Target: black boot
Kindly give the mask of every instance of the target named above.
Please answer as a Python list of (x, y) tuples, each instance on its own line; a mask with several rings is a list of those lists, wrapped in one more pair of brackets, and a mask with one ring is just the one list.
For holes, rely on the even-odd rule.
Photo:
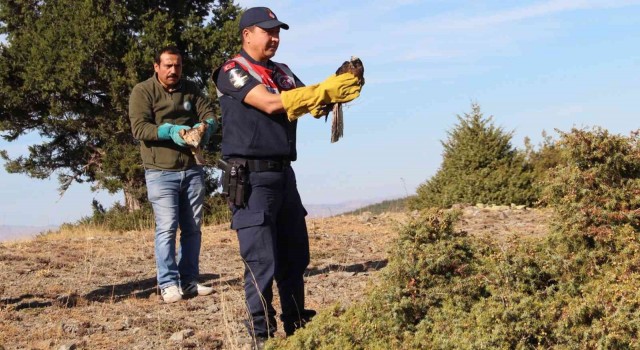
[(286, 336), (291, 336), (296, 330), (300, 328), (304, 328), (307, 323), (317, 314), (315, 310), (304, 309), (299, 315), (292, 315), (294, 316), (286, 315), (281, 315), (281, 319)]

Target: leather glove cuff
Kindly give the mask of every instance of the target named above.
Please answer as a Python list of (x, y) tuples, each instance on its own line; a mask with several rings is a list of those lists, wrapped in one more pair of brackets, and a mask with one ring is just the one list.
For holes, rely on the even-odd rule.
[(171, 140), (171, 130), (174, 125), (175, 124), (165, 123), (157, 127), (159, 128), (158, 129), (157, 134), (159, 140)]
[[(214, 118), (210, 118), (204, 121), (207, 125), (206, 131), (201, 140), (200, 145), (201, 146), (208, 144), (211, 137), (217, 130), (218, 126), (217, 122)], [(201, 123), (196, 123), (193, 128), (195, 128), (199, 127)]]
[(158, 140), (172, 140), (176, 144), (183, 147), (187, 146), (186, 142), (183, 140), (179, 133), (180, 130), (185, 129), (190, 129), (190, 127), (183, 125), (176, 125), (168, 123), (164, 123), (158, 127)]

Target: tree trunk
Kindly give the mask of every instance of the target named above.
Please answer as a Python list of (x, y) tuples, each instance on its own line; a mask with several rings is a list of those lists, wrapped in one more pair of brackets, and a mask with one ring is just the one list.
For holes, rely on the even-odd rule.
[(136, 193), (135, 189), (126, 188), (124, 189), (123, 190), (124, 194), (125, 206), (127, 208), (128, 212), (133, 212), (141, 209), (141, 202), (137, 196), (134, 194)]

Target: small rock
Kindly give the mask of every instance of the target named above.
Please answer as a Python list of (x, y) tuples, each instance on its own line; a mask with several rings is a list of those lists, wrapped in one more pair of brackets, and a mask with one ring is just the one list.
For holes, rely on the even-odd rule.
[(371, 221), (374, 217), (372, 213), (370, 212), (363, 212), (358, 218), (358, 220), (362, 223), (367, 223)]
[(486, 208), (493, 211), (509, 210), (509, 206), (503, 205), (491, 205)]
[(65, 343), (67, 344), (63, 344), (58, 347), (58, 350), (75, 350), (77, 349), (77, 345), (74, 343)]
[(472, 206), (464, 208), (463, 213), (469, 215), (475, 216), (476, 215), (480, 212), (480, 209), (474, 206)]
[(55, 300), (54, 304), (60, 307), (65, 308), (71, 308), (76, 306), (77, 305), (79, 296), (75, 293), (71, 293), (67, 294), (59, 295)]
[[(42, 341), (37, 341), (33, 343), (33, 348), (36, 349), (52, 349), (55, 344), (54, 343), (52, 340), (40, 340)], [(0, 347), (0, 350), (4, 350), (4, 348)]]
[(182, 341), (185, 339), (194, 335), (194, 331), (191, 329), (186, 329), (174, 333), (170, 338), (170, 340), (177, 341)]
[(124, 317), (122, 321), (122, 328), (121, 330), (127, 329), (131, 327), (131, 321), (129, 317)]
[(62, 321), (60, 328), (62, 331), (64, 333), (72, 335), (82, 335), (83, 328), (82, 327), (79, 322), (72, 320)]

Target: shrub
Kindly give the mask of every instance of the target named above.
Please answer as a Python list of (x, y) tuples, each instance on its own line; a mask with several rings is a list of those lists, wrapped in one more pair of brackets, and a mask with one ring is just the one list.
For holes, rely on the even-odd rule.
[(614, 232), (617, 227), (628, 225), (637, 230), (640, 226), (640, 138), (636, 135), (627, 136), (613, 135), (600, 127), (590, 130), (573, 129), (568, 133), (563, 133), (559, 144), (563, 151), (565, 160), (563, 165), (553, 170), (546, 183), (544, 195), (545, 201), (554, 206), (557, 217), (555, 223), (557, 230), (565, 236), (572, 237), (591, 248), (596, 244), (606, 244), (614, 239)]
[(373, 288), (368, 298), (354, 307), (344, 310), (338, 305), (334, 306), (330, 312), (321, 313), (307, 328), (297, 332), (295, 336), (283, 341), (275, 342), (275, 346), (291, 349), (307, 348), (354, 349), (394, 349), (405, 348), (405, 344), (412, 341), (412, 335), (425, 320), (432, 309), (439, 309), (453, 301), (466, 311), (479, 299), (486, 297), (485, 283), (476, 274), (476, 260), (473, 248), (466, 233), (453, 231), (453, 225), (460, 213), (429, 210), (404, 228), (392, 250), (389, 264), (383, 273), (381, 287)]
[(390, 253), (389, 263), (380, 276), (379, 287), (373, 287), (364, 300), (347, 309), (337, 305), (324, 312), (292, 337), (270, 343), (270, 347), (289, 349), (572, 349), (625, 349), (640, 348), (640, 255), (640, 237), (638, 233), (638, 177), (640, 173), (640, 155), (637, 135), (624, 137), (596, 128), (590, 131), (575, 129), (563, 135), (557, 145), (562, 157), (548, 179), (544, 197), (557, 211), (552, 234), (541, 241), (511, 241), (499, 244), (473, 237), (454, 229), (458, 212), (427, 210), (403, 228)]
[(562, 149), (553, 138), (543, 131), (542, 134), (542, 142), (535, 147), (532, 144), (529, 138), (525, 136), (525, 154), (526, 160), (530, 167), (532, 172), (532, 182), (534, 197), (539, 201), (535, 203), (538, 207), (547, 205), (542, 198), (542, 194), (544, 190), (545, 184), (549, 171), (562, 164), (563, 160)]
[(80, 226), (98, 227), (103, 230), (114, 231), (144, 230), (153, 227), (154, 219), (150, 204), (148, 203), (143, 204), (141, 209), (134, 211), (130, 211), (124, 206), (117, 202), (107, 211), (98, 201), (94, 199), (92, 205), (93, 212), (91, 216), (82, 218), (74, 224), (65, 224), (67, 227)]
[(214, 225), (223, 223), (231, 221), (231, 214), (226, 199), (222, 197), (219, 193), (215, 193), (215, 194), (206, 198), (204, 204), (204, 210), (203, 225)]
[(524, 154), (513, 148), (510, 143), (512, 135), (493, 125), (491, 116), (485, 119), (478, 104), (472, 104), (472, 112), (458, 117), (459, 123), (448, 134), (448, 139), (442, 143), (444, 148), (442, 165), (433, 177), (418, 187), (416, 197), (411, 200), (410, 207), (417, 209), (428, 207), (448, 207), (457, 203), (518, 204), (530, 205), (536, 200), (532, 186), (533, 175), (525, 159)]

